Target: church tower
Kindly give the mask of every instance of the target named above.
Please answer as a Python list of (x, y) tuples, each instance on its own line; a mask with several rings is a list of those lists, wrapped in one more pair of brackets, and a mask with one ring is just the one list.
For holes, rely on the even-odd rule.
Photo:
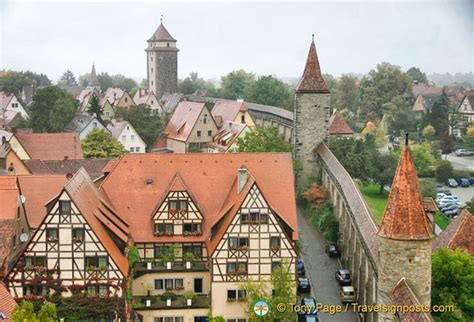
[(295, 90), (294, 129), (293, 135), (294, 151), (294, 157), (300, 160), (302, 166), (302, 170), (299, 178), (300, 184), (315, 171), (314, 150), (321, 142), (327, 141), (328, 135), (329, 107), (329, 90), (322, 76), (315, 45), (313, 34), (313, 39), (311, 43), (303, 75)]
[(87, 88), (100, 90), (100, 87), (96, 72), (94, 63), (93, 62), (92, 66), (89, 83), (88, 84)]
[[(384, 215), (378, 232), (379, 248), (377, 300), (378, 304), (390, 305), (394, 296), (394, 291), (400, 284), (409, 289), (409, 293), (413, 293), (420, 304), (430, 305), (431, 299), (431, 261), (432, 235), (425, 215), (420, 186), (418, 180), (415, 167), (408, 144), (408, 136), (395, 173)], [(393, 315), (389, 313), (379, 313), (379, 321), (393, 321)]]
[(177, 66), (178, 62), (177, 58), (179, 49), (176, 46), (176, 41), (167, 30), (161, 21), (159, 26), (150, 39), (148, 39), (148, 46), (145, 50), (147, 58), (147, 72), (148, 86), (149, 90), (153, 91), (159, 100), (165, 93), (173, 93), (177, 92), (177, 83), (178, 79), (177, 72)]

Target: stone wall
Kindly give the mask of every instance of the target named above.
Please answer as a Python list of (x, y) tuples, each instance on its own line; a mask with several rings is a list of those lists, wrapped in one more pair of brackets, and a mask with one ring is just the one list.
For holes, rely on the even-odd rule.
[(161, 51), (156, 51), (154, 64), (155, 68), (155, 72), (154, 76), (156, 92), (155, 94), (157, 97), (161, 97), (167, 93), (176, 93), (178, 90), (177, 82), (178, 58), (177, 60), (178, 50), (159, 50)]

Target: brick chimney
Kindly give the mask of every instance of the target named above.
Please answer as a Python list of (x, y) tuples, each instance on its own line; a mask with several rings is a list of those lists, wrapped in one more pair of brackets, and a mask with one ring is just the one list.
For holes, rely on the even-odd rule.
[(240, 168), (238, 169), (237, 180), (237, 184), (238, 194), (241, 192), (247, 182), (248, 178), (248, 172), (246, 168)]

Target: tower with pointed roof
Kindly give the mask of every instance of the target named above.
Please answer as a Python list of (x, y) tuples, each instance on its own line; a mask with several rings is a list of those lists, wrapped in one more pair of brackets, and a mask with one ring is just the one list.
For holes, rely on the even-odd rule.
[(302, 169), (301, 176), (302, 181), (314, 172), (314, 150), (322, 141), (327, 141), (328, 137), (329, 105), (329, 97), (330, 93), (327, 85), (322, 76), (313, 35), (313, 39), (311, 43), (303, 75), (296, 87), (295, 92), (294, 127), (293, 139), (294, 141), (294, 156), (301, 161)]
[(145, 50), (147, 58), (147, 71), (148, 87), (157, 97), (159, 100), (165, 94), (177, 92), (177, 73), (178, 63), (177, 58), (179, 50), (176, 46), (176, 40), (170, 34), (161, 21), (159, 26), (148, 41), (148, 46)]
[(87, 87), (90, 88), (99, 90), (100, 88), (99, 82), (97, 76), (94, 63), (93, 62), (92, 66), (89, 83)]
[[(384, 215), (378, 232), (379, 246), (378, 292), (377, 297), (378, 304), (391, 304), (395, 288), (403, 278), (409, 289), (413, 291), (418, 303), (430, 305), (431, 299), (431, 263), (432, 235), (426, 217), (422, 200), (422, 195), (415, 168), (408, 143), (408, 136), (405, 145), (398, 163)], [(381, 321), (393, 320), (393, 315), (388, 313), (380, 313)]]

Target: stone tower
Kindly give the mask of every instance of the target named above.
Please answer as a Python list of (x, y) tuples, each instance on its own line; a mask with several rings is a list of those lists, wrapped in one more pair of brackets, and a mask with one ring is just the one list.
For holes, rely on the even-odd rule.
[[(431, 297), (431, 263), (432, 235), (425, 215), (421, 192), (414, 164), (408, 144), (407, 137), (396, 171), (384, 215), (378, 232), (379, 246), (379, 255), (377, 297), (378, 304), (391, 304), (394, 296), (394, 289), (403, 278), (404, 283), (415, 296), (419, 303), (430, 305)], [(391, 321), (394, 317), (389, 313), (379, 313), (379, 321)]]
[(148, 86), (149, 90), (153, 91), (159, 100), (165, 93), (173, 93), (177, 92), (177, 84), (178, 78), (177, 74), (178, 62), (177, 58), (179, 49), (176, 46), (176, 41), (170, 34), (161, 21), (159, 26), (152, 36), (148, 41), (148, 46), (145, 50), (147, 58), (147, 72)]
[(293, 137), (294, 149), (294, 157), (300, 160), (302, 165), (302, 169), (299, 180), (300, 183), (315, 171), (314, 150), (321, 142), (327, 141), (328, 135), (329, 105), (329, 90), (322, 76), (316, 50), (313, 36), (308, 55), (303, 75), (295, 90), (294, 129)]

